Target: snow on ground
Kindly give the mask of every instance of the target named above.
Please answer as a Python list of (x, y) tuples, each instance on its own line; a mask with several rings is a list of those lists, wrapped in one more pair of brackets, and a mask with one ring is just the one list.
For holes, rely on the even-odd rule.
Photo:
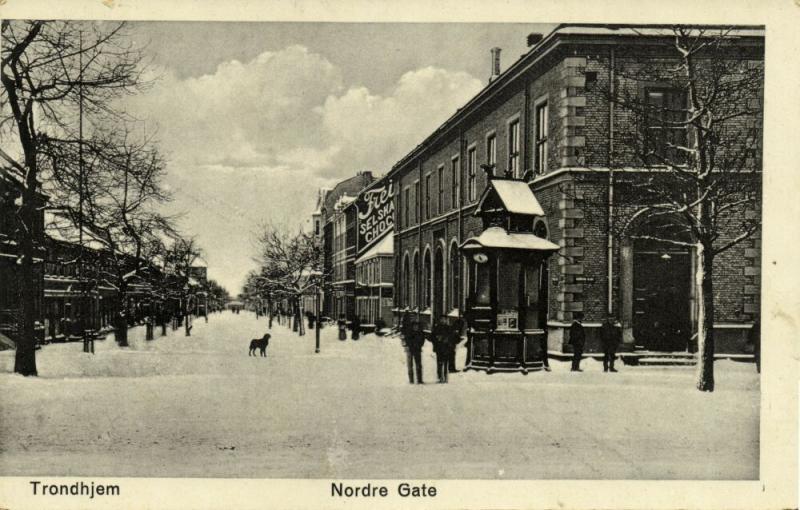
[[(189, 338), (181, 329), (147, 343), (142, 327), (131, 331), (131, 348), (119, 348), (111, 338), (96, 343), (96, 355), (84, 354), (80, 343), (46, 345), (37, 355), (39, 378), (26, 378), (13, 374), (13, 351), (0, 352), (0, 476), (25, 475), (215, 477), (613, 479), (758, 479), (759, 383), (753, 365), (720, 360), (716, 365), (717, 391), (711, 394), (694, 390), (695, 369), (683, 367), (619, 367), (619, 374), (603, 373), (601, 362), (585, 360), (583, 373), (571, 373), (567, 362), (550, 361), (554, 371), (523, 374), (452, 373), (449, 385), (435, 384), (435, 359), (427, 343), (423, 358), (426, 385), (408, 385), (404, 355), (399, 338), (368, 335), (357, 341), (337, 341), (335, 327), (323, 329), (321, 352), (315, 355), (313, 329), (302, 338), (275, 322), (267, 358), (247, 356), (249, 340), (266, 332), (266, 319), (228, 312), (212, 315), (208, 324), (197, 320)], [(458, 351), (457, 364), (463, 366), (464, 351)]]

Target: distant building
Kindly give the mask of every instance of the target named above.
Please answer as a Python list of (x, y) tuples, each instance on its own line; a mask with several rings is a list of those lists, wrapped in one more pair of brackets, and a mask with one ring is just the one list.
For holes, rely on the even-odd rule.
[[(30, 285), (35, 289), (34, 312), (37, 318), (41, 316), (43, 292), (44, 286), (42, 261), (45, 255), (44, 246), (44, 215), (42, 207), (38, 207), (33, 227), (33, 237), (35, 254), (33, 267), (34, 281), (24, 282), (20, 280), (18, 260), (21, 255), (18, 232), (17, 213), (23, 190), (23, 183), (8, 169), (0, 168), (0, 334), (5, 338), (0, 338), (0, 343), (6, 345), (15, 338), (22, 324), (21, 291), (23, 285)], [(38, 201), (43, 205), (47, 199), (46, 195), (38, 194)]]
[(355, 269), (354, 264), (356, 256), (356, 208), (347, 206), (352, 205), (360, 191), (372, 183), (375, 179), (370, 171), (365, 171), (340, 182), (328, 191), (319, 193), (322, 205), (319, 209), (319, 217), (322, 221), (323, 269), (325, 276), (325, 285), (323, 303), (323, 315), (337, 319), (341, 314), (350, 319), (355, 312)]

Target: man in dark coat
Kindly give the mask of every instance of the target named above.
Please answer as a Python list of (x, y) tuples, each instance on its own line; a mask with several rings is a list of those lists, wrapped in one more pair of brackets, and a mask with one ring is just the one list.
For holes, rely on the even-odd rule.
[(453, 350), (452, 341), (452, 329), (447, 323), (447, 318), (442, 315), (431, 333), (431, 339), (436, 356), (437, 362), (437, 374), (439, 383), (448, 383), (448, 367), (450, 355), (450, 351)]
[(345, 317), (343, 314), (339, 316), (337, 323), (338, 329), (338, 339), (341, 341), (346, 340), (346, 322)]
[(543, 335), (539, 338), (540, 344), (540, 348), (542, 357), (543, 365), (544, 370), (549, 372), (551, 369), (549, 365), (548, 344), (548, 330), (545, 324)]
[(359, 315), (355, 315), (352, 320), (351, 323), (352, 332), (351, 335), (352, 340), (359, 340), (360, 336), (361, 323)]
[(585, 334), (583, 326), (578, 320), (574, 320), (569, 329), (569, 342), (572, 346), (573, 352), (572, 366), (571, 371), (582, 371), (580, 368), (580, 363), (582, 356), (585, 343)]
[(614, 367), (617, 349), (620, 342), (620, 335), (619, 329), (615, 326), (613, 317), (608, 315), (601, 325), (600, 335), (603, 352), (604, 353), (603, 364), (604, 372), (618, 372)]
[(423, 384), (422, 373), (421, 353), (425, 340), (423, 332), (421, 330), (419, 322), (413, 321), (403, 334), (403, 342), (406, 349), (409, 383), (414, 384), (414, 366), (416, 366), (416, 380), (417, 384)]
[(456, 373), (460, 371), (456, 367), (455, 354), (457, 346), (462, 340), (461, 334), (464, 322), (460, 319), (456, 319), (452, 325), (451, 346), (448, 362), (448, 369), (449, 373)]

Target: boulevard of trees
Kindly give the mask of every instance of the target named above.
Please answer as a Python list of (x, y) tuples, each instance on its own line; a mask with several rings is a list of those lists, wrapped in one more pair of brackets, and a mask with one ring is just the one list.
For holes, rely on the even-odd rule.
[[(44, 208), (64, 220), (78, 249), (79, 281), (86, 292), (101, 282), (115, 291), (115, 333), (120, 346), (128, 345), (124, 301), (132, 284), (148, 284), (154, 295), (166, 296), (188, 291), (189, 269), (201, 255), (195, 241), (179, 232), (175, 225), (177, 218), (164, 215), (160, 206), (172, 199), (163, 182), (167, 166), (151, 131), (125, 111), (123, 99), (146, 89), (144, 54), (132, 44), (128, 25), (123, 22), (78, 22), (74, 21), (3, 20), (0, 110), (0, 170), (21, 186), (21, 196), (14, 204), (14, 236), (19, 248), (18, 264), (21, 322), (16, 341), (15, 373), (37, 376), (35, 331), (37, 288), (33, 283), (42, 242), (34, 227)], [(206, 289), (213, 297), (226, 298), (225, 290), (211, 281)]]

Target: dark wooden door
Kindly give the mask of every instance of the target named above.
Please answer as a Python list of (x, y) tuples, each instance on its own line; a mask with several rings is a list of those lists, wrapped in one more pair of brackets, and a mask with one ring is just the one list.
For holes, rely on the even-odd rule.
[(688, 250), (664, 249), (654, 250), (651, 245), (644, 249), (634, 250), (634, 276), (633, 331), (637, 347), (657, 351), (686, 351), (691, 332), (690, 321), (690, 260)]

